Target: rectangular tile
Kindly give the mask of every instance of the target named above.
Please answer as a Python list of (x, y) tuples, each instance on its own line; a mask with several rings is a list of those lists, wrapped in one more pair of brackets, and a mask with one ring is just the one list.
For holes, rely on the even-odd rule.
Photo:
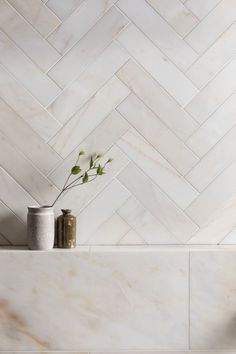
[(127, 232), (119, 242), (119, 245), (145, 245), (145, 241), (132, 229), (131, 230)]
[(132, 60), (129, 60), (117, 73), (118, 78), (122, 81), (155, 113), (162, 121), (165, 124), (181, 139), (185, 141), (188, 137), (194, 133), (198, 126), (198, 123), (184, 110), (180, 106), (175, 100), (171, 98), (163, 88), (146, 72)]
[(186, 107), (186, 110), (200, 123), (202, 123), (235, 91), (236, 87), (236, 83), (234, 79), (234, 75), (236, 74), (236, 60), (234, 59), (214, 78), (200, 91)]
[(198, 130), (186, 141), (186, 143), (200, 158), (205, 154), (236, 124), (235, 110), (236, 112), (236, 93), (234, 93), (212, 114), (204, 124), (200, 126)]
[(1, 113), (0, 118), (0, 130), (4, 135), (8, 137), (9, 141), (19, 149), (41, 172), (46, 174), (50, 172), (61, 160), (60, 156), (34, 132), (31, 129), (4, 101), (0, 99), (0, 109)]
[(3, 246), (11, 246), (11, 243), (6, 239), (8, 238), (6, 238), (2, 235), (0, 233), (0, 245)]
[[(180, 37), (176, 32), (158, 13), (154, 11), (152, 7), (148, 5), (148, 3), (143, 0), (136, 0), (134, 7), (133, 4), (133, 0), (119, 0), (116, 4), (132, 21), (135, 25), (141, 29), (145, 34), (170, 60), (175, 63), (178, 68), (182, 70), (186, 70), (196, 59), (197, 55), (191, 47), (184, 41)], [(165, 7), (167, 6), (165, 2)], [(173, 0), (172, 5), (173, 7)]]
[(220, 244), (223, 245), (236, 245), (236, 230), (235, 228), (229, 232), (226, 237), (222, 240)]
[(236, 280), (234, 269), (236, 265), (235, 251), (225, 251), (195, 251), (191, 252), (190, 263), (190, 274), (191, 278), (190, 293), (191, 308), (190, 317), (190, 345), (191, 349), (214, 350), (231, 349), (235, 349), (236, 345), (236, 340), (234, 334), (234, 311), (236, 304), (235, 296)]
[(236, 125), (213, 147), (185, 177), (192, 185), (200, 191), (202, 191), (227, 167), (235, 160), (236, 156)]
[(12, 210), (17, 217), (26, 223), (27, 219), (27, 207), (31, 205), (37, 205), (37, 203), (26, 190), (24, 190), (18, 182), (13, 178), (0, 166), (0, 199), (6, 206)]
[(43, 37), (47, 37), (61, 22), (55, 14), (40, 0), (34, 0), (33, 2), (30, 0), (8, 0), (9, 3), (28, 21)]
[[(179, 244), (180, 242), (165, 226), (146, 209), (132, 196), (116, 211), (130, 226), (145, 243), (150, 244)], [(128, 240), (133, 239), (134, 235), (130, 234)], [(137, 235), (135, 239), (137, 242)], [(138, 239), (140, 243), (140, 238), (138, 238)], [(124, 245), (124, 239), (122, 243)]]
[(189, 9), (200, 19), (202, 19), (212, 10), (222, 1), (220, 0), (186, 0), (188, 1), (184, 1), (185, 6)]
[(125, 154), (145, 172), (178, 206), (184, 209), (197, 197), (198, 193), (157, 151), (136, 131), (131, 129), (118, 140), (117, 144)]
[(211, 245), (215, 245), (220, 243), (226, 236), (236, 225), (235, 215), (236, 211), (236, 199), (234, 195), (233, 198), (229, 199), (224, 206), (217, 211), (213, 216), (211, 216), (209, 220), (201, 226), (201, 227), (188, 242), (189, 244), (200, 245), (198, 244)]
[(63, 0), (43, 0), (44, 2), (46, 1), (46, 6), (50, 8), (61, 20), (63, 20), (67, 17), (71, 15), (73, 11), (74, 11), (82, 4), (84, 0), (66, 0), (66, 2)]
[(132, 94), (118, 106), (117, 109), (128, 121), (148, 142), (154, 146), (157, 151), (165, 157), (180, 173), (185, 174), (197, 163), (198, 159), (183, 143), (180, 139), (179, 139), (155, 116), (153, 112), (149, 109), (133, 94)]
[(203, 53), (210, 45), (212, 45), (217, 38), (235, 21), (235, 0), (224, 0), (219, 3), (189, 34), (184, 39), (191, 45), (193, 49), (199, 53)]
[(79, 8), (74, 12), (59, 26), (56, 29), (47, 39), (52, 45), (54, 47), (63, 55), (85, 35), (106, 12), (115, 2), (115, 0), (96, 0), (94, 3), (94, 0), (88, 0), (83, 2)]
[(2, 67), (0, 63), (0, 97), (15, 111), (43, 140), (47, 141), (54, 136), (61, 126), (61, 124), (50, 114), (44, 108), (11, 74), (5, 70), (3, 66)]
[(114, 37), (127, 25), (128, 21), (119, 11), (112, 7), (102, 18), (80, 41), (49, 71), (49, 75), (56, 83), (62, 87), (65, 87), (69, 83), (78, 77), (88, 64), (92, 63), (96, 58), (111, 42)]
[[(114, 180), (107, 186), (105, 190), (100, 194), (81, 212), (79, 216), (80, 220), (80, 224), (78, 238), (78, 244), (90, 244), (88, 239), (92, 238), (97, 229), (107, 220), (111, 217), (114, 213), (128, 198), (130, 194), (120, 183)], [(109, 233), (103, 236), (109, 238)]]
[(196, 224), (192, 221), (161, 191), (159, 187), (152, 182), (143, 172), (136, 167), (134, 163), (130, 163), (121, 173), (118, 177), (119, 180), (140, 202), (149, 211), (174, 235), (182, 242), (186, 242), (193, 234), (198, 228)]
[(0, 63), (22, 84), (41, 104), (45, 106), (51, 102), (62, 90), (46, 75), (35, 65), (33, 63), (19, 48), (14, 45), (4, 33), (0, 31), (0, 39), (1, 43), (0, 52)]
[(57, 134), (50, 142), (50, 144), (56, 152), (64, 158), (66, 157), (94, 130), (106, 117), (129, 93), (129, 89), (120, 81), (115, 77), (113, 77), (89, 100)]
[(11, 141), (11, 144), (1, 132), (0, 134), (0, 143), (1, 147), (0, 152), (0, 156), (1, 166), (23, 187), (38, 203), (42, 205), (46, 205), (50, 204), (53, 199), (58, 195), (58, 191), (46, 177), (40, 173), (14, 145)]
[[(33, 255), (29, 252), (2, 252), (0, 259), (0, 266), (5, 269), (0, 275), (0, 290), (2, 297), (1, 317), (5, 324), (0, 333), (0, 342), (4, 344), (5, 350), (30, 350), (41, 351), (54, 350), (86, 352), (95, 350), (102, 352), (128, 350), (139, 351), (139, 348), (165, 348), (170, 350), (174, 347), (180, 349), (187, 349), (188, 265), (188, 253), (184, 251), (147, 252), (123, 251), (122, 249), (116, 252), (80, 252), (73, 254), (53, 252), (37, 252)], [(8, 314), (11, 313), (22, 324), (18, 325)], [(69, 296), (67, 306), (61, 306)], [(38, 305), (36, 310), (34, 296), (36, 296)], [(71, 324), (70, 328), (64, 326), (66, 322)], [(9, 293), (9, 282), (12, 289)], [(55, 328), (58, 329), (55, 337)], [(13, 330), (16, 336), (12, 336)]]
[(4, 31), (7, 36), (13, 40), (16, 45), (30, 58), (44, 71), (47, 71), (54, 63), (60, 59), (59, 53), (46, 41), (35, 31), (32, 28), (5, 0), (0, 0), (0, 29)]
[(206, 188), (195, 200), (185, 211), (195, 222), (201, 225), (207, 222), (214, 217), (214, 214), (222, 208), (223, 208), (227, 201), (234, 197), (236, 192), (235, 180), (236, 176), (236, 161), (235, 161), (227, 168)]
[(117, 213), (115, 213), (110, 217), (95, 230), (92, 232), (91, 237), (87, 240), (86, 244), (93, 245), (114, 245), (119, 244), (119, 242), (128, 232), (131, 228)]
[(204, 86), (207, 82), (215, 76), (225, 64), (235, 56), (236, 52), (235, 48), (236, 44), (236, 23), (233, 23), (216, 41), (194, 64), (190, 67), (186, 74), (194, 83), (194, 84), (200, 88)]
[(191, 29), (195, 27), (198, 22), (198, 20), (191, 11), (190, 11), (178, 0), (147, 0), (148, 3), (167, 21), (174, 29), (180, 36), (184, 37)]
[[(143, 66), (145, 70), (149, 72), (153, 77), (169, 94), (175, 98), (180, 105), (185, 105), (197, 94), (198, 90), (188, 78), (150, 41), (138, 28), (133, 25), (129, 25), (118, 37), (118, 40), (137, 61)], [(169, 75), (166, 75), (167, 71)]]
[(68, 121), (82, 106), (97, 90), (103, 86), (128, 59), (128, 54), (116, 44), (112, 42), (104, 51), (85, 71), (70, 85), (52, 102), (48, 109), (60, 122), (64, 123)]
[[(26, 243), (26, 225), (16, 217), (12, 211), (4, 204), (3, 204), (0, 199), (0, 232), (6, 239), (12, 246), (12, 244), (17, 245), (25, 245)], [(5, 275), (5, 270), (4, 273)]]
[[(94, 154), (99, 152), (104, 154), (108, 151), (117, 140), (122, 135), (128, 130), (129, 126), (125, 119), (117, 112), (113, 110), (108, 116), (97, 128), (93, 130), (83, 142), (79, 145), (77, 147), (64, 161), (50, 173), (49, 178), (60, 188), (62, 187), (71, 169), (78, 157), (79, 151), (84, 150), (88, 154)], [(82, 168), (87, 167), (88, 160), (86, 156), (80, 159), (80, 164)]]
[[(106, 152), (101, 160), (101, 164), (104, 164), (109, 157), (113, 158), (115, 162), (108, 165), (106, 169), (106, 173), (102, 176), (98, 176), (96, 180), (91, 183), (84, 185), (71, 189), (60, 198), (59, 202), (55, 206), (55, 212), (58, 216), (61, 212), (61, 208), (68, 208), (68, 206), (73, 205), (73, 210), (74, 214), (80, 214), (84, 208), (86, 211), (89, 203), (99, 195), (99, 193), (103, 194), (105, 189), (111, 182), (125, 167), (129, 162), (128, 158), (124, 155), (120, 149), (114, 146)], [(81, 234), (81, 229), (79, 227), (78, 232), (79, 238)], [(86, 231), (86, 224), (85, 229)]]

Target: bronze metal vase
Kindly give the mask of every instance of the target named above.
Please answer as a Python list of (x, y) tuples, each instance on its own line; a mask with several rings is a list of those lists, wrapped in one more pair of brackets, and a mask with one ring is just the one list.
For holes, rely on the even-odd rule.
[(57, 219), (57, 229), (56, 246), (59, 248), (75, 248), (76, 246), (76, 217), (71, 214), (71, 210), (67, 209), (62, 209), (62, 215), (60, 215)]

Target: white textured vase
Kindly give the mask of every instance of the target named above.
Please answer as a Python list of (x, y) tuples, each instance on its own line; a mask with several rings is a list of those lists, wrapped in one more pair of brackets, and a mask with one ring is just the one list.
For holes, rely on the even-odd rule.
[(53, 248), (54, 242), (54, 233), (55, 221), (53, 208), (48, 206), (44, 206), (40, 207), (30, 206), (28, 207), (27, 226), (27, 231), (28, 245), (29, 249), (34, 250), (49, 250)]

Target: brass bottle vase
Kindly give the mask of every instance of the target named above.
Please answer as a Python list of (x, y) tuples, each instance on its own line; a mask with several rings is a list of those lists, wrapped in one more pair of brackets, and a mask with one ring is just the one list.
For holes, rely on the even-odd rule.
[(60, 215), (57, 219), (57, 229), (56, 246), (59, 248), (75, 248), (76, 246), (76, 217), (71, 214), (71, 210), (67, 209), (62, 209), (62, 215)]

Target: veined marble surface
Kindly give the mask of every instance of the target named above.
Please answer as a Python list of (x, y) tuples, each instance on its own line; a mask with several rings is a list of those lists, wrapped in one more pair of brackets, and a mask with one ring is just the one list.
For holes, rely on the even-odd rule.
[(0, 266), (3, 271), (0, 274), (0, 350), (24, 351), (33, 350), (100, 351), (129, 350), (186, 349), (188, 344), (188, 260), (189, 256), (187, 250), (143, 251), (128, 250), (105, 251), (101, 247), (99, 251), (83, 248), (77, 252), (57, 251), (45, 252), (15, 251), (7, 250), (0, 252)]
[(190, 341), (192, 349), (235, 349), (236, 347), (236, 256), (236, 252), (228, 250), (217, 251), (213, 251), (208, 250), (203, 252), (197, 251), (193, 252), (190, 259), (191, 285), (190, 303), (191, 308), (190, 315), (191, 336)]
[(72, 351), (81, 354), (118, 354), (118, 352), (139, 354), (154, 353), (165, 354), (190, 353), (219, 354), (236, 353), (235, 331), (236, 301), (235, 293), (236, 285), (236, 249), (229, 246), (212, 247), (188, 246), (171, 247), (139, 246), (134, 247), (120, 246), (109, 247), (105, 246), (93, 247), (82, 246), (74, 250), (31, 251), (21, 248), (0, 248), (0, 264), (2, 271), (0, 275), (0, 353), (6, 353), (35, 351), (40, 352), (63, 351), (68, 354)]

